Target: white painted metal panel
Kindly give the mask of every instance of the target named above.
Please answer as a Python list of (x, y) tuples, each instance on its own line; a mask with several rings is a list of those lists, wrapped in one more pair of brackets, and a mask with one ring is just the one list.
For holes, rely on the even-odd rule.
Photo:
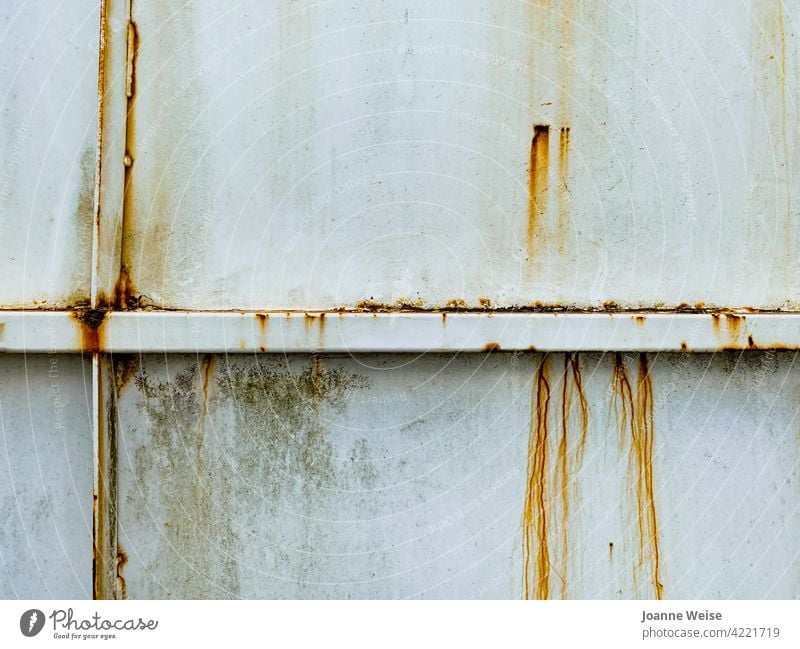
[[(541, 595), (539, 575), (545, 575), (549, 598), (653, 598), (659, 581), (667, 598), (792, 598), (800, 596), (797, 415), (800, 380), (794, 353), (717, 353), (646, 356), (600, 355), (549, 355), (541, 371), (542, 354), (298, 356), (117, 356), (120, 538), (127, 560), (122, 571), (128, 597), (499, 598)], [(548, 570), (540, 572), (542, 547), (548, 551)], [(581, 395), (586, 399), (586, 428), (583, 424)], [(652, 458), (652, 475), (642, 473)]]
[(595, 309), (610, 301), (628, 307), (695, 305), (776, 309), (796, 306), (800, 299), (797, 189), (800, 185), (798, 2), (768, 0), (647, 3), (619, 0), (608, 3), (548, 2), (389, 1), (380, 3), (318, 2), (169, 3), (139, 0), (132, 7), (138, 35), (129, 147), (133, 160), (126, 213), (123, 259), (143, 303), (174, 308), (353, 308), (363, 301), (443, 306), (449, 302), (509, 306), (544, 304)]
[(79, 599), (92, 597), (92, 493), (91, 362), (76, 356), (42, 354), (37, 356), (0, 355), (0, 525), (0, 598), (38, 599), (42, 598)]
[(21, 1), (4, 1), (0, 13), (0, 134), (0, 240), (0, 309), (25, 307), (58, 308), (89, 304), (92, 250), (92, 229), (96, 163), (99, 0), (74, 0), (58, 3), (47, 0)]
[(48, 312), (0, 312), (0, 351), (37, 353), (80, 352), (135, 353), (142, 351), (172, 353), (181, 352), (214, 353), (404, 352), (559, 351), (651, 351), (786, 350), (800, 349), (800, 314), (754, 313), (526, 313), (504, 312), (468, 313), (226, 312)]

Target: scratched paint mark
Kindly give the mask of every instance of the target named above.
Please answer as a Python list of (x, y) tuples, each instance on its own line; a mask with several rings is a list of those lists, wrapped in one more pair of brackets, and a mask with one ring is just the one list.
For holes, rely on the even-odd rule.
[(654, 435), (653, 393), (647, 354), (640, 354), (638, 376), (635, 396), (621, 354), (616, 353), (612, 381), (614, 400), (614, 409), (617, 416), (620, 446), (629, 445), (629, 458), (628, 467), (636, 503), (639, 553), (634, 569), (634, 582), (638, 584), (638, 576), (646, 564), (650, 565), (650, 579), (657, 599), (663, 599), (663, 586), (660, 574), (660, 553), (654, 489), (653, 459)]

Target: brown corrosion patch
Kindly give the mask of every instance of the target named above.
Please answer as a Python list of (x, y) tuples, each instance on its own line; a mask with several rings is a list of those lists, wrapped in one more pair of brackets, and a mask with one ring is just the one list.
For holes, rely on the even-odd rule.
[(93, 353), (102, 351), (105, 346), (105, 318), (108, 311), (95, 309), (89, 309), (82, 311), (76, 311), (72, 312), (72, 317), (78, 322), (79, 328), (79, 338), (82, 352)]
[(745, 316), (733, 314), (734, 313), (726, 313), (725, 317), (728, 330), (731, 341), (736, 342), (740, 336), (742, 324), (745, 320)]
[(687, 351), (688, 349), (688, 343), (685, 341), (681, 341), (680, 346), (681, 350), (683, 351)]
[(643, 328), (647, 321), (647, 320), (646, 316), (642, 315), (637, 315), (633, 317), (636, 324), (640, 329)]
[(547, 356), (544, 356), (539, 367), (532, 387), (532, 401), (536, 405), (531, 411), (528, 453), (526, 490), (522, 521), (523, 535), (522, 545), (523, 567), (523, 594), (525, 599), (548, 599), (549, 593), (550, 559), (548, 546), (546, 476), (548, 436), (548, 415), (550, 399), (550, 387), (547, 375)]
[(269, 314), (265, 313), (256, 313), (255, 316), (256, 321), (259, 330), (258, 334), (259, 338), (259, 350), (264, 353), (268, 347), (267, 343), (268, 339)]
[(546, 213), (549, 181), (549, 140), (550, 126), (537, 124), (533, 126), (528, 174), (529, 195), (527, 233), (528, 255), (530, 259), (534, 250), (534, 241), (537, 229), (537, 225)]
[(452, 310), (465, 310), (469, 308), (465, 300), (458, 298), (460, 299), (452, 299), (448, 301), (445, 308)]
[(634, 571), (640, 571), (646, 563), (650, 563), (651, 579), (657, 599), (663, 599), (663, 586), (660, 575), (660, 552), (654, 490), (653, 466), (654, 428), (653, 393), (647, 355), (643, 353), (639, 355), (639, 366), (635, 399), (621, 354), (617, 353), (615, 357), (612, 383), (616, 411), (619, 421), (620, 441), (624, 446), (629, 436), (629, 471), (632, 475), (632, 485), (636, 504), (639, 545), (639, 557)]
[(502, 350), (501, 349), (501, 345), (497, 342), (489, 342), (484, 346), (483, 351), (487, 352), (498, 351)]
[(123, 575), (124, 569), (128, 561), (128, 555), (118, 542), (117, 546), (116, 563), (116, 569), (117, 599), (127, 599), (127, 591), (125, 579)]
[(614, 543), (613, 542), (609, 542), (608, 547), (609, 545), (609, 559), (612, 560), (613, 560), (614, 547)]

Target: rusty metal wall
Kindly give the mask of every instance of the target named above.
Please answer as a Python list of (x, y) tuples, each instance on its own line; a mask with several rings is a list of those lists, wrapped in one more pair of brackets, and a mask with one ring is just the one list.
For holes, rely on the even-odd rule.
[(195, 309), (266, 308), (317, 309), (379, 305), (487, 307), (630, 308), (716, 307), (795, 308), (800, 298), (796, 188), (800, 186), (799, 73), (796, 0), (749, 0), (734, 7), (726, 0), (697, 3), (618, 0), (598, 4), (564, 0), (543, 3), (395, 0), (362, 6), (346, 2), (165, 2), (134, 0), (131, 13), (138, 35), (135, 59), (136, 87), (130, 106), (128, 149), (133, 160), (126, 203), (123, 260), (135, 291), (147, 305)]
[(91, 363), (73, 355), (0, 355), (0, 593), (0, 598), (37, 599), (41, 598), (78, 599), (92, 597), (92, 500)]
[[(0, 8), (0, 169), (0, 435), (0, 597), (800, 598), (799, 374), (796, 350), (800, 278), (797, 189), (800, 185), (798, 0), (679, 2), (524, 0), (354, 3), (84, 0), (62, 3), (13, 1)], [(726, 352), (646, 354), (656, 350)]]
[(6, 0), (0, 10), (0, 45), (4, 54), (0, 60), (0, 243), (0, 309), (25, 308), (60, 308), (89, 305), (92, 250), (92, 233), (97, 135), (99, 0), (73, 0), (66, 2)]
[(121, 573), (128, 598), (227, 598), (461, 598), (558, 597), (583, 598), (792, 598), (800, 596), (799, 427), (800, 382), (795, 353), (727, 353), (715, 354), (609, 355), (520, 354), (305, 356), (136, 356), (116, 358), (120, 542), (125, 560)]

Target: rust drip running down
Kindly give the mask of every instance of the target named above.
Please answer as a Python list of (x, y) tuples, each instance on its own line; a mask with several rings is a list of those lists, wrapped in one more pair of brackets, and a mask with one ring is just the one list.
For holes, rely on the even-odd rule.
[(581, 433), (575, 453), (575, 474), (579, 471), (583, 461), (586, 440), (588, 432), (588, 403), (583, 388), (578, 353), (569, 353), (564, 355), (564, 365), (562, 378), (561, 413), (561, 434), (558, 445), (556, 474), (559, 484), (557, 491), (561, 499), (561, 535), (560, 562), (561, 598), (566, 599), (568, 595), (568, 576), (570, 497), (569, 433), (573, 407), (573, 395), (577, 396), (580, 419)]
[(608, 547), (609, 545), (609, 560), (613, 561), (614, 546), (614, 542), (609, 542)]
[(117, 599), (127, 599), (127, 588), (125, 579), (123, 575), (124, 569), (128, 561), (128, 555), (118, 542), (117, 546), (116, 563), (116, 572), (117, 594)]
[(660, 576), (660, 557), (658, 531), (654, 492), (653, 465), (654, 433), (654, 414), (653, 393), (647, 354), (641, 353), (639, 359), (638, 386), (637, 385), (639, 434), (638, 445), (639, 472), (643, 477), (644, 498), (646, 507), (648, 534), (653, 566), (653, 582), (656, 592), (657, 599), (663, 599), (663, 586)]
[(528, 257), (532, 257), (534, 249), (534, 241), (536, 234), (537, 224), (546, 213), (548, 192), (549, 174), (549, 139), (550, 125), (534, 125), (531, 145), (529, 169), (529, 196), (527, 233)]
[[(528, 459), (526, 492), (522, 523), (523, 531), (522, 553), (523, 557), (523, 594), (525, 599), (549, 599), (550, 558), (548, 546), (546, 476), (548, 433), (548, 416), (550, 397), (550, 388), (547, 376), (547, 356), (544, 356), (538, 369), (532, 390), (532, 401), (535, 405), (531, 412), (528, 448)], [(534, 550), (536, 546), (535, 571), (531, 566)]]
[(636, 394), (635, 399), (621, 354), (616, 353), (613, 374), (613, 387), (615, 398), (615, 410), (619, 420), (620, 442), (623, 447), (626, 442), (626, 432), (630, 432), (629, 472), (633, 474), (632, 478), (637, 511), (639, 546), (639, 557), (634, 572), (634, 578), (648, 559), (651, 565), (651, 579), (657, 599), (663, 599), (663, 586), (660, 575), (660, 553), (654, 491), (653, 462), (654, 432), (653, 392), (648, 359), (645, 353), (640, 354)]
[(497, 342), (489, 342), (484, 346), (483, 350), (486, 352), (499, 351), (502, 349), (500, 344)]
[[(568, 596), (569, 525), (571, 494), (575, 489), (569, 477), (578, 472), (583, 461), (589, 419), (588, 404), (582, 382), (579, 356), (575, 353), (564, 354), (561, 391), (560, 434), (553, 442), (555, 453), (552, 488), (549, 487), (547, 476), (551, 470), (548, 458), (550, 439), (548, 421), (551, 397), (551, 388), (547, 373), (547, 356), (544, 357), (537, 373), (532, 395), (532, 406), (528, 447), (528, 461), (525, 505), (523, 515), (524, 598), (548, 599), (550, 595), (550, 574), (554, 573), (560, 581), (560, 597), (565, 600)], [(576, 407), (580, 418), (580, 435), (573, 457), (570, 452), (570, 431)], [(554, 556), (549, 543), (549, 535), (554, 529), (558, 534), (558, 555)], [(558, 516), (560, 525), (550, 524), (554, 516)], [(534, 544), (536, 544), (536, 560), (534, 565)]]

